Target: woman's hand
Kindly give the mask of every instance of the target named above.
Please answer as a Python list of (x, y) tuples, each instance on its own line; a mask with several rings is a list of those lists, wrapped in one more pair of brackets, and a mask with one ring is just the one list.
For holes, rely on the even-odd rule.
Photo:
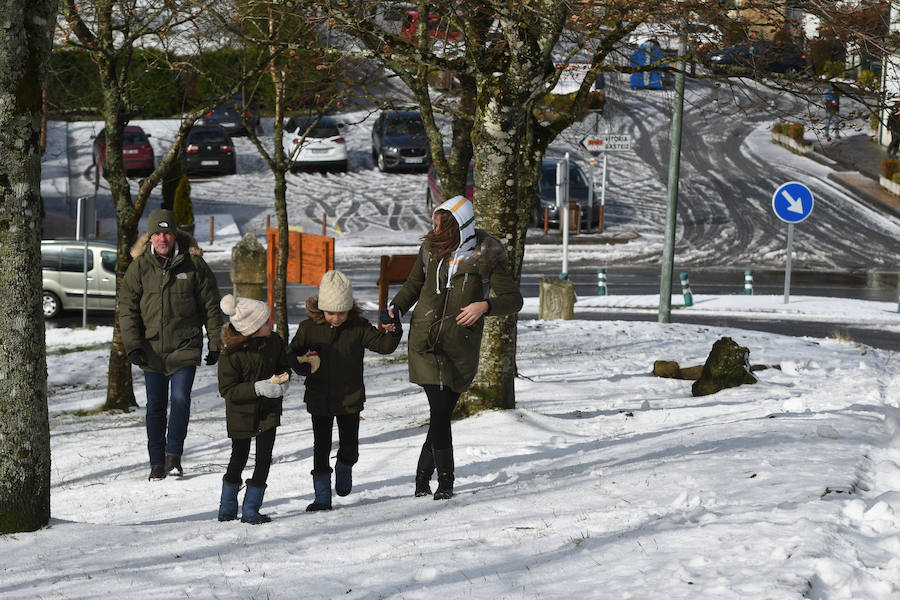
[(476, 301), (462, 308), (456, 318), (457, 324), (461, 326), (470, 326), (477, 322), (488, 309), (490, 305), (485, 301)]

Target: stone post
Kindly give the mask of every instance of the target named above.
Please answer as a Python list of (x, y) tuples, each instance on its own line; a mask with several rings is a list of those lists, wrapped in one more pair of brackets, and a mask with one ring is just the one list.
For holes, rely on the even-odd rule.
[(243, 297), (265, 301), (263, 290), (266, 280), (266, 250), (258, 241), (253, 233), (247, 233), (232, 249), (231, 276), (233, 287), (233, 295)]
[(564, 319), (569, 320), (574, 319), (575, 288), (573, 283), (566, 279), (561, 279), (557, 277), (543, 276), (540, 281), (539, 306), (539, 319), (544, 320)]

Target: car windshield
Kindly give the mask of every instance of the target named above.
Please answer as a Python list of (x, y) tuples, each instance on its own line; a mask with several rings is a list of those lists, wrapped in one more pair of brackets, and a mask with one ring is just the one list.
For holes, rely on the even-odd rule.
[(126, 131), (124, 134), (124, 140), (123, 144), (126, 146), (134, 146), (143, 145), (147, 143), (146, 138), (143, 133), (137, 132), (130, 132)]
[(421, 118), (404, 118), (394, 117), (387, 120), (387, 131), (388, 135), (425, 135), (425, 130)]
[[(546, 195), (555, 193), (556, 179), (556, 163), (543, 165), (542, 170), (542, 176), (540, 182), (541, 191)], [(570, 163), (569, 176), (569, 184), (570, 190), (576, 188), (587, 189), (588, 185), (583, 173), (574, 163)]]
[[(327, 122), (324, 123), (320, 121), (306, 133), (306, 138), (315, 138), (319, 139), (337, 137), (341, 135), (335, 123)], [(297, 135), (303, 135), (309, 126), (309, 122), (299, 122), (296, 131)]]
[(196, 131), (191, 133), (188, 142), (191, 144), (226, 144), (226, 139), (224, 133), (220, 131), (208, 130), (203, 131)]

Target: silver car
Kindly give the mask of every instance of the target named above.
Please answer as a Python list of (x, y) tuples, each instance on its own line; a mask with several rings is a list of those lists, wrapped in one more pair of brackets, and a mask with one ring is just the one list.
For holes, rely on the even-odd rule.
[[(85, 287), (85, 246), (83, 241), (69, 240), (42, 240), (41, 245), (42, 270), (43, 274), (42, 293), (43, 316), (49, 319), (58, 315), (64, 310), (82, 309)], [(89, 241), (87, 257), (87, 309), (98, 311), (115, 311), (116, 281), (115, 268), (117, 255), (115, 242)]]

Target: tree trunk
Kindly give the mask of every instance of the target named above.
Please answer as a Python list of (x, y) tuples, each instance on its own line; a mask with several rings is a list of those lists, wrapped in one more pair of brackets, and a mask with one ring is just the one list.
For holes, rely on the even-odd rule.
[[(473, 139), (475, 167), (475, 185), (474, 204), (477, 217), (476, 226), (497, 237), (506, 249), (511, 273), (518, 282), (520, 276), (525, 234), (540, 160), (534, 161), (541, 152), (535, 152), (528, 114), (530, 110), (529, 94), (515, 91), (514, 86), (501, 86), (487, 79), (479, 82), (478, 101), (472, 135)], [(472, 387), (460, 400), (459, 414), (471, 413), (484, 408), (515, 408), (514, 382), (516, 374), (515, 364), (517, 315), (504, 317), (490, 317), (486, 319), (480, 354), (479, 369)]]
[(106, 173), (115, 210), (117, 226), (117, 252), (116, 277), (117, 297), (113, 336), (109, 360), (107, 395), (103, 409), (128, 411), (138, 406), (134, 395), (131, 365), (121, 338), (118, 316), (118, 291), (131, 260), (130, 251), (137, 237), (137, 219), (133, 217), (134, 208), (122, 158), (123, 128), (127, 120), (122, 100), (122, 94), (114, 78), (114, 72), (107, 72), (101, 77), (104, 90), (104, 107), (106, 134)]
[(41, 269), (40, 238), (42, 206), (40, 195), (40, 146), (43, 81), (47, 66), (57, 7), (57, 0), (6, 0), (0, 7), (0, 22), (4, 23), (4, 31), (0, 38), (0, 290), (0, 338), (4, 347), (0, 357), (0, 534), (35, 530), (48, 523), (50, 516), (50, 439), (47, 403), (47, 374), (44, 324), (41, 307)]

